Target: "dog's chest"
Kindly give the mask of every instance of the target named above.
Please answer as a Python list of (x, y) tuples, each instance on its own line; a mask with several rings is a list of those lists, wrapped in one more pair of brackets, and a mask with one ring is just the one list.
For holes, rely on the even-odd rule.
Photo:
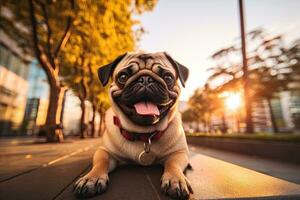
[(173, 152), (184, 149), (186, 145), (179, 141), (183, 141), (180, 135), (173, 135), (173, 137), (169, 137), (166, 132), (158, 141), (153, 141), (150, 146), (150, 150), (147, 155), (145, 147), (146, 146), (144, 142), (140, 141), (130, 141), (125, 139), (121, 134), (117, 134), (119, 130), (115, 128), (114, 132), (108, 132), (106, 136), (104, 136), (104, 140), (105, 140), (104, 144), (106, 149), (116, 157), (119, 161), (128, 162), (132, 162), (144, 165), (148, 165), (152, 164), (159, 163), (167, 156)]
[(158, 147), (161, 145), (157, 144), (157, 142), (154, 142), (147, 148), (144, 147), (147, 146), (144, 142), (140, 141), (126, 141), (125, 142), (123, 138), (120, 138), (120, 144), (119, 142), (115, 144), (115, 146), (111, 149), (113, 152), (121, 161), (132, 162), (144, 165), (148, 165), (153, 164), (160, 161), (163, 156), (164, 156), (164, 151), (163, 153), (162, 148)]
[(140, 141), (130, 141), (124, 138), (120, 131), (119, 127), (115, 126), (110, 119), (114, 118), (113, 117), (114, 113), (108, 111), (106, 118), (106, 126), (107, 130), (103, 137), (103, 144), (104, 148), (112, 154), (116, 158), (120, 161), (131, 162), (142, 164), (140, 159), (149, 160), (153, 160), (152, 164), (159, 163), (166, 157), (172, 153), (178, 151), (184, 150), (188, 151), (185, 137), (181, 125), (179, 128), (177, 120), (170, 123), (168, 128), (161, 137), (157, 140), (151, 142), (150, 150), (149, 154), (142, 155), (145, 150), (145, 146), (144, 142)]

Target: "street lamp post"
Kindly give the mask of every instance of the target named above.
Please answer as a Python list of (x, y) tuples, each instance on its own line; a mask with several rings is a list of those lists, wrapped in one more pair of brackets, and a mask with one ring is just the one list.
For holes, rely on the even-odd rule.
[(241, 39), (242, 52), (243, 68), (242, 66), (243, 74), (243, 80), (244, 98), (246, 118), (246, 132), (249, 133), (253, 133), (252, 111), (251, 102), (249, 93), (248, 74), (247, 58), (246, 51), (245, 31), (244, 17), (243, 0), (238, 0), (239, 4), (240, 23)]

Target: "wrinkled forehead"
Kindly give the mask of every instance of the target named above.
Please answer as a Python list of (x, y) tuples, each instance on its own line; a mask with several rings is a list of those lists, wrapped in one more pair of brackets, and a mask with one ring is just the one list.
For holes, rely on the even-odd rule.
[(176, 73), (175, 69), (172, 66), (163, 53), (133, 53), (126, 55), (124, 59), (119, 63), (114, 72), (114, 76), (116, 74), (123, 69), (130, 67), (135, 68), (139, 71), (145, 69), (153, 71), (159, 66), (160, 67), (171, 72), (171, 73), (175, 75)]

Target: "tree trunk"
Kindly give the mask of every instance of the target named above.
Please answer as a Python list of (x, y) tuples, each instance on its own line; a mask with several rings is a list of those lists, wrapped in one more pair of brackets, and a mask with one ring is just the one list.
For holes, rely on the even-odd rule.
[(240, 121), (238, 113), (236, 113), (235, 116), (236, 120), (237, 132), (237, 133), (241, 133), (240, 126)]
[(209, 133), (208, 122), (208, 120), (206, 118), (204, 121), (205, 126), (204, 124), (205, 128), (205, 133)]
[(85, 101), (84, 99), (80, 99), (80, 103), (81, 101), (80, 106), (82, 111), (80, 123), (80, 138), (82, 138), (82, 139), (86, 137), (87, 133), (86, 134), (87, 130), (87, 124), (85, 122), (86, 109), (85, 105)]
[(223, 134), (227, 133), (227, 127), (226, 122), (225, 115), (226, 114), (222, 113), (222, 131), (221, 129), (222, 134)]
[(65, 93), (65, 88), (50, 84), (50, 99), (47, 113), (46, 124), (46, 137), (48, 142), (61, 142), (63, 141), (62, 122), (62, 117), (63, 105)]
[(211, 135), (213, 133), (213, 129), (212, 122), (211, 115), (209, 115), (208, 120), (208, 131)]
[(243, 99), (245, 100), (246, 114), (246, 120), (245, 118), (246, 124), (246, 133), (254, 133), (254, 129), (252, 117), (252, 107), (249, 95), (248, 95)]
[(94, 104), (92, 104), (93, 113), (91, 123), (91, 130), (92, 134), (91, 132), (92, 137), (96, 137), (97, 135), (97, 134), (95, 130), (95, 120), (97, 109), (96, 110), (96, 105)]
[[(36, 15), (37, 13), (35, 6), (34, 0), (28, 0), (29, 5), (30, 21), (32, 30), (32, 39), (34, 50), (35, 55), (41, 66), (45, 71), (50, 87), (50, 96), (45, 128), (46, 136), (48, 142), (59, 142), (63, 141), (62, 122), (62, 116), (64, 97), (66, 89), (65, 87), (61, 87), (60, 83), (59, 76), (60, 67), (58, 57), (58, 53), (62, 50), (69, 39), (71, 34), (71, 28), (73, 20), (71, 16), (68, 17), (64, 33), (60, 39), (59, 44), (55, 49), (52, 45), (51, 40), (53, 39), (51, 36), (51, 29), (49, 25), (48, 17), (44, 14), (44, 20), (40, 19), (38, 20)], [(44, 28), (44, 25), (46, 25), (46, 29), (48, 36), (46, 44), (49, 51), (46, 50), (44, 41), (39, 39), (39, 31), (41, 25)], [(75, 4), (74, 0), (70, 0), (72, 10), (75, 8)], [(42, 25), (40, 21), (43, 21)], [(43, 5), (46, 5), (41, 2)]]
[(272, 111), (271, 99), (269, 98), (267, 98), (267, 102), (270, 113), (271, 122), (274, 134), (275, 133), (279, 132), (278, 131), (278, 128), (276, 122), (275, 116), (273, 110)]

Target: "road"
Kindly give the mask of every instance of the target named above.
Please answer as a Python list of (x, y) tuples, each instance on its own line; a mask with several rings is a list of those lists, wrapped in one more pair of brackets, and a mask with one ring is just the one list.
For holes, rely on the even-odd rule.
[[(78, 177), (89, 169), (92, 156), (99, 144), (99, 139), (87, 139), (83, 140), (73, 139), (68, 139), (65, 143), (59, 144), (54, 144), (44, 143), (42, 139), (38, 140), (30, 138), (7, 138), (5, 139), (0, 139), (0, 198), (2, 194), (4, 199), (25, 199), (18, 194), (26, 195), (26, 199), (38, 199), (42, 196), (46, 199), (75, 199), (71, 192), (73, 183)], [(300, 166), (292, 164), (217, 150), (191, 145), (190, 146), (191, 161), (195, 171), (188, 172), (187, 176), (191, 180), (195, 193), (191, 199), (226, 198), (263, 197), (277, 197), (285, 199), (285, 195), (292, 195), (292, 199), (296, 199), (300, 197)], [(135, 199), (143, 195), (145, 199), (166, 199), (160, 191), (159, 184), (162, 169), (157, 167), (148, 168), (129, 166), (127, 167), (121, 167), (115, 172), (111, 174), (111, 185), (109, 191), (98, 198), (101, 199), (118, 199), (125, 193), (129, 195), (127, 199)], [(141, 190), (135, 190), (134, 188), (142, 186)], [(30, 187), (26, 187), (27, 182), (30, 182)]]

